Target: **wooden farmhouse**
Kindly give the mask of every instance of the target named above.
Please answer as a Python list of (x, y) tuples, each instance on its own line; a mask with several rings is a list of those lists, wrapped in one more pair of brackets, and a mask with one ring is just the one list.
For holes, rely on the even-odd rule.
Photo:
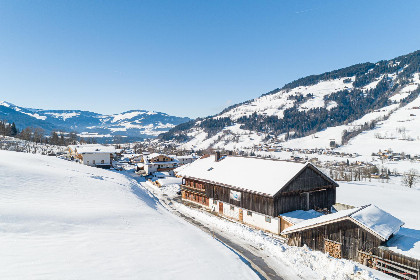
[[(373, 205), (368, 205), (361, 207), (339, 211), (335, 213), (321, 216), (305, 220), (298, 220), (292, 221), (292, 225), (282, 230), (281, 234), (287, 237), (289, 245), (300, 246), (306, 245), (311, 249), (325, 252), (336, 258), (345, 258), (364, 263), (363, 258), (371, 254), (374, 249), (386, 243), (400, 228), (404, 223), (390, 214)], [(284, 216), (290, 216), (288, 213)]]
[(280, 234), (280, 214), (297, 210), (306, 210), (313, 209), (329, 211), (336, 201), (336, 189), (339, 185), (310, 163), (305, 164), (294, 162), (248, 157), (228, 156), (220, 157), (220, 153), (213, 156), (203, 157), (187, 166), (183, 166), (176, 170), (178, 176), (182, 176), (183, 180), (181, 188), (183, 200), (201, 205), (228, 217), (233, 218), (250, 225), (276, 234)]

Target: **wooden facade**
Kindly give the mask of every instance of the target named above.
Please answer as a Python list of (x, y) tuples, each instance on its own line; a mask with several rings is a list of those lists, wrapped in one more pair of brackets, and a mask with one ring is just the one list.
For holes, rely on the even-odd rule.
[[(298, 173), (284, 186), (279, 186), (279, 190), (274, 196), (238, 188), (221, 183), (211, 182), (197, 178), (184, 178), (183, 187), (183, 191), (188, 192), (192, 188), (204, 193), (205, 197), (220, 201), (225, 202), (238, 207), (274, 217), (278, 215), (296, 210), (323, 209), (329, 210), (335, 203), (336, 199), (336, 188), (339, 185), (323, 174), (310, 164), (308, 164)], [(231, 190), (240, 193), (241, 199), (237, 200), (231, 198)]]
[(182, 196), (183, 199), (188, 200), (192, 202), (200, 204), (208, 207), (209, 205), (209, 198), (206, 196), (204, 184), (198, 181), (192, 180), (187, 180), (185, 184), (184, 184), (181, 192)]
[(302, 171), (295, 175), (275, 196), (274, 212), (280, 214), (298, 210), (321, 209), (325, 209), (329, 210), (336, 201), (336, 188), (339, 185), (333, 181), (311, 165), (307, 165)]
[[(299, 246), (307, 245), (311, 249), (329, 253), (336, 258), (337, 247), (340, 247), (340, 258), (350, 259), (355, 261), (359, 261), (359, 251), (369, 253), (376, 248), (384, 243), (381, 239), (366, 230), (350, 220), (344, 219), (339, 221), (317, 226), (288, 234), (288, 245)], [(326, 248), (334, 248), (334, 251), (326, 251)], [(332, 245), (333, 242), (335, 246)]]
[(153, 163), (160, 162), (170, 162), (174, 160), (174, 159), (165, 155), (161, 155), (163, 154), (156, 156), (148, 160)]

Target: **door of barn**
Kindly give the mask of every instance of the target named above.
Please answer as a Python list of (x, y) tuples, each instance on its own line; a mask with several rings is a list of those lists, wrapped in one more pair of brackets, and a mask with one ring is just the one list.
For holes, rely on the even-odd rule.
[(239, 209), (239, 221), (243, 222), (243, 210), (241, 209)]
[(223, 214), (223, 203), (221, 202), (219, 202), (219, 214)]

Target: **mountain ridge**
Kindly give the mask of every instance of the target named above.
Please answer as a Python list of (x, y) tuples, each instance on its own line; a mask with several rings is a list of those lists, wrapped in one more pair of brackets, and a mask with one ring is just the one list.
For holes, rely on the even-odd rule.
[[(263, 143), (269, 139), (276, 138), (280, 141), (302, 137), (318, 132), (327, 128), (354, 122), (369, 113), (394, 104), (404, 105), (417, 98), (420, 92), (419, 84), (420, 66), (420, 50), (388, 60), (382, 60), (375, 63), (367, 62), (354, 65), (316, 75), (309, 75), (286, 84), (281, 88), (275, 89), (256, 98), (233, 105), (223, 110), (218, 114), (204, 118), (200, 118), (175, 127), (158, 137), (163, 140), (170, 140), (178, 142), (182, 147), (195, 149), (220, 148), (227, 144), (244, 141), (237, 138), (249, 138), (251, 143), (256, 144), (251, 138), (257, 138)], [(262, 138), (257, 134), (265, 134)]]
[(16, 126), (21, 129), (29, 126), (42, 128), (48, 133), (52, 131), (77, 132), (81, 137), (108, 138), (115, 136), (120, 136), (127, 137), (133, 140), (147, 138), (152, 138), (163, 132), (167, 131), (176, 125), (191, 120), (186, 117), (181, 117), (171, 116), (165, 113), (145, 110), (131, 110), (116, 114), (109, 115), (101, 114), (89, 111), (77, 110), (63, 110), (27, 108), (18, 106), (3, 100), (0, 104), (0, 119), (10, 122), (15, 122)]

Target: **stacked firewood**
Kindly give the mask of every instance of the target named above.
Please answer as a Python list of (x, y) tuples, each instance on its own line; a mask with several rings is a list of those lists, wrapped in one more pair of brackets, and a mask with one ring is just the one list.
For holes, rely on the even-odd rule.
[(324, 249), (326, 253), (328, 252), (330, 256), (334, 257), (335, 258), (341, 258), (341, 244), (333, 242), (326, 240), (325, 239)]
[(373, 267), (373, 262), (372, 255), (368, 253), (364, 252), (358, 251), (358, 257), (359, 263), (363, 264), (364, 265), (369, 267)]

